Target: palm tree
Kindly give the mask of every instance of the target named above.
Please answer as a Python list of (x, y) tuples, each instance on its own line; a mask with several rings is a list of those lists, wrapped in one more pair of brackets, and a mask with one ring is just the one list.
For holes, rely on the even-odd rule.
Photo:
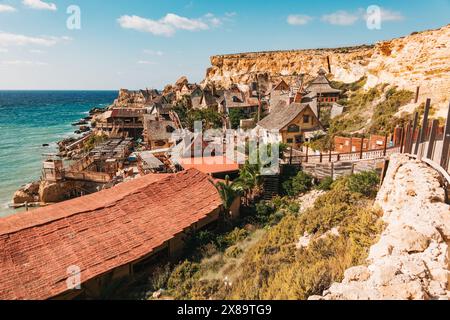
[(232, 214), (230, 210), (232, 205), (234, 201), (239, 195), (239, 191), (235, 188), (234, 183), (230, 182), (229, 176), (226, 176), (225, 181), (223, 182), (221, 181), (214, 184), (222, 200), (225, 213), (225, 219), (228, 219)]
[(244, 167), (240, 171), (239, 178), (235, 181), (234, 186), (235, 190), (238, 190), (244, 194), (247, 200), (253, 200), (256, 195), (261, 191), (261, 186), (263, 182), (263, 178), (260, 173), (260, 165), (256, 164), (252, 165), (247, 162)]

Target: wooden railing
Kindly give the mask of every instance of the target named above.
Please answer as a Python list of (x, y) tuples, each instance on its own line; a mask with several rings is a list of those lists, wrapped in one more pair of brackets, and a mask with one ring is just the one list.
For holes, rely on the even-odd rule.
[(381, 159), (394, 153), (399, 153), (401, 148), (400, 146), (396, 146), (387, 148), (379, 149), (375, 149), (371, 150), (346, 153), (325, 153), (317, 154), (293, 155), (285, 158), (285, 161), (293, 164), (304, 163), (332, 163), (344, 161), (357, 161), (364, 160)]
[(431, 106), (431, 100), (427, 98), (421, 126), (419, 123), (419, 113), (415, 112), (414, 120), (406, 125), (402, 130), (402, 147), (400, 152), (408, 154), (432, 166), (442, 174), (442, 172), (444, 177), (450, 184), (450, 163), (449, 159), (450, 143), (450, 104), (449, 106), (445, 126), (441, 127), (438, 119), (430, 120), (428, 119)]
[(65, 171), (64, 176), (66, 179), (73, 180), (87, 181), (99, 183), (107, 183), (111, 181), (113, 177), (109, 174), (107, 173), (97, 172), (85, 171), (81, 172), (77, 172)]

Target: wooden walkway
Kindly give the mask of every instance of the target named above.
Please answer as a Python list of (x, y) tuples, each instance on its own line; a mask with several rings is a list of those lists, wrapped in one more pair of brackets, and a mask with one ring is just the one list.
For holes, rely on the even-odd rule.
[(420, 115), (417, 111), (414, 116), (414, 120), (400, 128), (400, 137), (399, 141), (392, 141), (396, 145), (392, 147), (387, 147), (388, 143), (388, 137), (385, 138), (384, 149), (371, 150), (346, 153), (333, 153), (333, 152), (314, 154), (308, 154), (308, 148), (305, 154), (299, 154), (298, 150), (294, 156), (293, 151), (284, 159), (285, 165), (299, 165), (307, 172), (320, 179), (326, 177), (331, 177), (335, 178), (347, 174), (369, 170), (378, 170), (383, 168), (384, 164), (389, 160), (389, 156), (396, 153), (403, 153), (408, 154), (430, 165), (440, 173), (450, 187), (450, 104), (445, 126), (441, 126), (438, 119), (429, 120), (429, 115), (431, 107), (431, 100), (427, 99), (421, 124), (419, 123)]

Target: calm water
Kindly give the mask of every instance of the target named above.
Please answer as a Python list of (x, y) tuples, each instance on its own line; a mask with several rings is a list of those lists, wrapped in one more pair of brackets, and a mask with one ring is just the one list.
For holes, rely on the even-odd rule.
[[(74, 136), (73, 131), (77, 129), (70, 124), (86, 116), (92, 107), (103, 107), (110, 104), (117, 97), (118, 91), (0, 91), (0, 217), (14, 212), (6, 206), (11, 200), (14, 193), (19, 187), (33, 180), (39, 179), (41, 168), (42, 154), (55, 152), (57, 148), (56, 142), (70, 136)], [(43, 147), (42, 144), (49, 144), (51, 147)]]

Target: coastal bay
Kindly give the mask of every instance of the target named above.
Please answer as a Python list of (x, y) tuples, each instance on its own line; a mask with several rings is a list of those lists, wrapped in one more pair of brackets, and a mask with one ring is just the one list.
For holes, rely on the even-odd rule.
[(104, 107), (110, 104), (117, 96), (117, 91), (0, 91), (0, 217), (15, 213), (8, 205), (15, 191), (21, 186), (39, 178), (44, 153), (51, 153), (57, 151), (57, 142), (69, 136), (73, 136), (76, 129), (71, 124), (86, 116), (89, 110), (95, 107)]

